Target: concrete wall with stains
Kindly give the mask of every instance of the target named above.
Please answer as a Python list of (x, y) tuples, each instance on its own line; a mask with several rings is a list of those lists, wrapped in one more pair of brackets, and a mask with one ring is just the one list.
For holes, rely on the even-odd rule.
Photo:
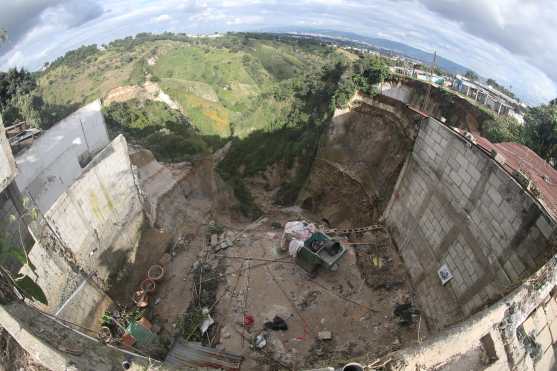
[(385, 355), (378, 363), (388, 363), (387, 369), (403, 371), (426, 370), (446, 371), (463, 370), (481, 370), (488, 371), (503, 370), (548, 371), (555, 370), (557, 363), (556, 347), (557, 341), (557, 257), (553, 257), (537, 272), (516, 289), (494, 304), (458, 324), (445, 329), (431, 337), (423, 340), (416, 345)]
[(44, 132), (28, 149), (17, 155), (16, 160), (18, 171), (16, 182), (22, 193), (31, 196), (41, 211), (46, 212), (63, 192), (77, 179), (84, 170), (83, 165), (110, 142), (108, 135), (104, 118), (101, 112), (101, 102), (97, 100), (83, 107)]
[(86, 273), (94, 273), (105, 285), (122, 265), (129, 261), (133, 262), (143, 220), (143, 208), (129, 156), (125, 138), (120, 135), (109, 145), (98, 154), (84, 170), (83, 174), (60, 196), (44, 216), (75, 256), (78, 264)]
[(10, 146), (7, 138), (5, 134), (5, 128), (4, 128), (1, 116), (0, 117), (0, 192), (4, 191), (7, 186), (15, 179), (16, 173), (16, 169), (14, 160)]
[[(423, 120), (411, 155), (408, 159), (402, 172), (389, 207), (385, 213), (385, 219), (409, 272), (417, 293), (418, 302), (432, 328), (438, 329), (462, 320), (505, 295), (543, 265), (556, 252), (552, 241), (556, 225), (536, 200), (532, 197), (496, 162), (486, 153), (459, 134), (434, 119)], [(454, 278), (442, 286), (437, 270), (446, 264)]]
[[(41, 216), (32, 229), (35, 239), (42, 242), (35, 244), (30, 253), (30, 259), (37, 268), (37, 282), (46, 292), (49, 304), (45, 309), (52, 313), (57, 313), (71, 321), (88, 326), (94, 326), (100, 315), (99, 308), (105, 308), (111, 300), (103, 293), (122, 270), (125, 264), (134, 262), (143, 223), (143, 206), (128, 153), (126, 139), (122, 136), (118, 136), (89, 163), (81, 175), (56, 201), (44, 216)], [(86, 276), (87, 283), (83, 284)]]

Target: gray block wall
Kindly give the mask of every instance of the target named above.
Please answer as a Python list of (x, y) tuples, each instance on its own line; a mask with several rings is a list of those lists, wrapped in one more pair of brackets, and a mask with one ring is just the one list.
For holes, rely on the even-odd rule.
[[(443, 124), (431, 118), (423, 121), (412, 152), (401, 175), (390, 206), (385, 212), (385, 221), (408, 269), (417, 294), (417, 299), (432, 328), (441, 328), (459, 321), (502, 297), (545, 263), (556, 252), (551, 242), (555, 229), (555, 223), (535, 200), (502, 168), (489, 155)], [(445, 263), (454, 277), (443, 287), (436, 272)]]

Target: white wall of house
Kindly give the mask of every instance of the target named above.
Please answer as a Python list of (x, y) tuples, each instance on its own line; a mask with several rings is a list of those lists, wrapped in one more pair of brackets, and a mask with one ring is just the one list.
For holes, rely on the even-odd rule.
[(110, 143), (105, 121), (101, 112), (101, 101), (97, 100), (81, 108), (46, 131), (26, 150), (16, 157), (16, 162), (18, 173), (15, 181), (22, 193), (30, 195), (37, 204), (41, 212), (46, 212), (58, 197), (79, 177), (83, 170), (79, 161), (80, 157), (92, 157)]

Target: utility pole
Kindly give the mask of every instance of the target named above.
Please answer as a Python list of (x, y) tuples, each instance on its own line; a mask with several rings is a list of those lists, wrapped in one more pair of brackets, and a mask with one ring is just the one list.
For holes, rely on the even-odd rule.
[(79, 119), (82, 132), (83, 136), (87, 149), (87, 150), (90, 156), (90, 150), (89, 143), (88, 143), (86, 134), (84, 128), (83, 122), (80, 117), (80, 119)]
[(433, 71), (435, 67), (436, 59), (436, 51), (434, 51), (433, 59), (430, 68), (430, 77), (427, 89), (426, 97), (425, 98), (422, 107), (422, 111), (427, 113), (427, 108), (429, 103), (433, 81), (432, 80), (433, 75)]

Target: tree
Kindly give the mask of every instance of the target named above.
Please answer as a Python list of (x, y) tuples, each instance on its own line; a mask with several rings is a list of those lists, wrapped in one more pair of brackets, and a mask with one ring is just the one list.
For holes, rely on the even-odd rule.
[(371, 58), (365, 58), (355, 63), (353, 67), (354, 76), (352, 78), (357, 88), (367, 95), (375, 95), (377, 92), (376, 85), (381, 83), (389, 77), (390, 73), (389, 69), (385, 62), (381, 59), (376, 57)]
[(549, 104), (532, 108), (525, 114), (525, 122), (523, 138), (525, 144), (533, 150), (544, 159), (554, 165), (557, 159), (557, 105), (553, 104)]
[(482, 131), (488, 140), (494, 143), (505, 142), (510, 142), (521, 143), (523, 138), (523, 127), (517, 120), (509, 116), (499, 116), (493, 120), (489, 120), (483, 123), (482, 124)]
[(42, 125), (42, 119), (40, 109), (44, 104), (41, 98), (37, 96), (29, 94), (17, 94), (12, 100), (13, 105), (19, 112), (19, 118), (26, 122), (32, 127), (36, 128), (40, 128)]
[(479, 77), (476, 72), (472, 71), (473, 70), (469, 70), (465, 73), (465, 77), (471, 80), (477, 80)]
[(9, 101), (18, 94), (26, 94), (36, 88), (36, 82), (31, 73), (23, 69), (12, 68), (6, 72), (0, 72), (0, 109), (6, 106)]

